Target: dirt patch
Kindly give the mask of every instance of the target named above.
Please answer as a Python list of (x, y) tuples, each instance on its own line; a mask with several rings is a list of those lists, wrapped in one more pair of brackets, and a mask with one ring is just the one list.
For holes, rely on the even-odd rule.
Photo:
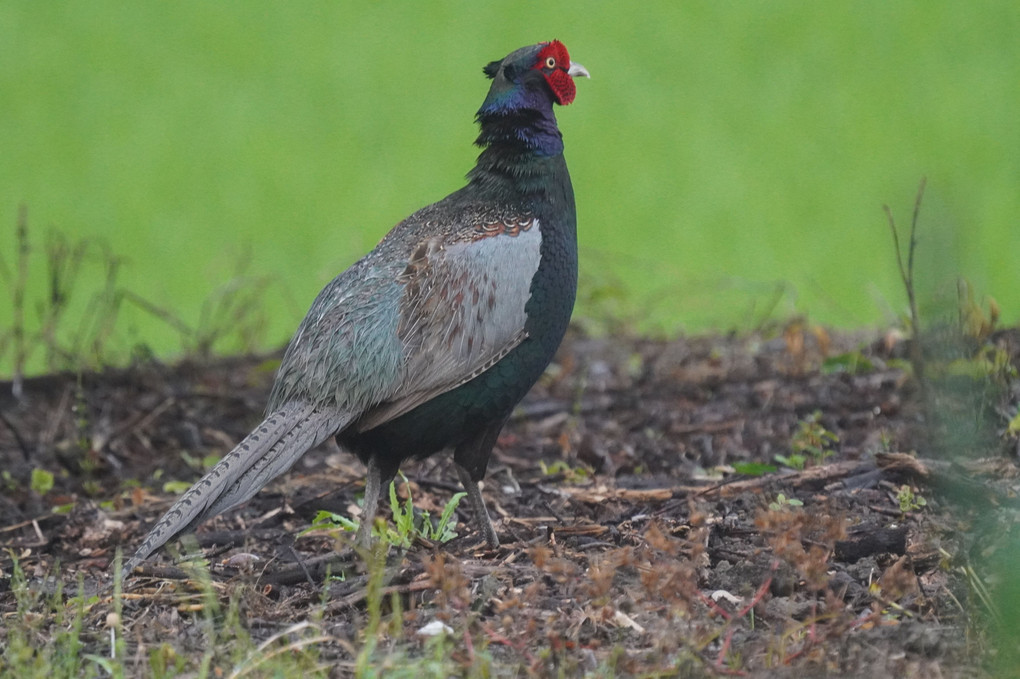
[[(319, 665), (340, 676), (354, 671), (366, 628), (377, 630), (373, 657), (384, 663), (428, 654), (416, 631), (437, 620), (455, 630), (447, 657), (469, 675), (483, 657), (496, 674), (573, 675), (591, 671), (659, 675), (984, 677), (986, 608), (975, 594), (974, 556), (978, 539), (1016, 524), (1002, 513), (1014, 505), (1017, 471), (1003, 428), (1015, 410), (1017, 393), (962, 390), (942, 397), (947, 418), (936, 423), (920, 404), (940, 402), (919, 390), (901, 367), (899, 341), (830, 335), (793, 325), (778, 337), (707, 337), (663, 341), (569, 337), (544, 380), (528, 396), (502, 435), (487, 476), (485, 495), (503, 544), (495, 553), (483, 549), (464, 506), (457, 538), (442, 545), (421, 539), (372, 568), (330, 533), (299, 534), (322, 508), (351, 516), (363, 484), (361, 464), (335, 447), (323, 446), (241, 508), (203, 524), (196, 537), (211, 563), (212, 592), (236, 603), (241, 625), (257, 643), (314, 618)], [(199, 477), (204, 456), (222, 454), (259, 422), (275, 365), (273, 359), (249, 358), (31, 379), (19, 401), (2, 385), (0, 532), (0, 611), (8, 623), (20, 615), (10, 581), (15, 556), (33, 590), (94, 593), (83, 634), (86, 653), (107, 652), (114, 550), (132, 551), (174, 497), (162, 484)], [(208, 592), (187, 566), (174, 566), (165, 549), (124, 585), (121, 616), (128, 654), (150, 668), (150, 650), (170, 645), (192, 670), (207, 650)], [(458, 486), (445, 456), (404, 467), (415, 507), (436, 516)], [(972, 438), (971, 463), (939, 462), (944, 430), (961, 426), (954, 416), (987, 435)], [(1017, 364), (1016, 334), (1004, 333), (986, 343)], [(53, 473), (53, 488), (30, 490), (34, 469)], [(776, 464), (773, 472), (741, 465)], [(41, 644), (52, 627), (40, 627)]]

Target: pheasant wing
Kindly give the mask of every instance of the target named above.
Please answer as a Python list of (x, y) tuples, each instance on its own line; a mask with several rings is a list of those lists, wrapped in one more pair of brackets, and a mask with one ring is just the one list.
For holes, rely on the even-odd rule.
[(474, 378), (492, 366), (527, 338), (526, 325), (531, 282), (539, 264), (541, 236), (538, 220), (532, 217), (502, 217), (497, 220), (482, 220), (459, 232), (456, 239), (434, 237), (419, 242), (400, 277), (403, 288), (397, 333), (403, 348), (404, 359), (400, 386), (392, 398), (367, 412), (357, 423), (359, 430), (367, 430), (400, 416), (421, 404)]

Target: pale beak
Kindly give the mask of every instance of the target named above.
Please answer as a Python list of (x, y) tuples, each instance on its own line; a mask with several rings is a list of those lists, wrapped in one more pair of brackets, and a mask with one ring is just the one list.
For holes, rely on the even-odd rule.
[(589, 73), (586, 68), (582, 65), (578, 63), (571, 61), (570, 66), (567, 72), (570, 76), (574, 77), (579, 76), (583, 76), (587, 78), (591, 77)]

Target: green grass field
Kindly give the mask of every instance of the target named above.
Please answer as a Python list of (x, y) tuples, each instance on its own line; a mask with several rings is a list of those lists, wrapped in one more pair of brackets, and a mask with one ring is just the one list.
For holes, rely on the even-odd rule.
[[(573, 106), (559, 111), (578, 200), (582, 254), (582, 314), (625, 313), (643, 329), (746, 328), (769, 315), (806, 314), (815, 321), (844, 326), (889, 322), (905, 307), (882, 205), (887, 202), (905, 225), (921, 176), (928, 177), (919, 254), (922, 289), (950, 286), (958, 273), (1001, 303), (1005, 322), (1020, 319), (1020, 268), (1010, 253), (1020, 231), (1020, 6), (1012, 2), (647, 2), (640, 5), (555, 2), (538, 5), (460, 2), (415, 4), (311, 2), (42, 3), (25, 0), (0, 4), (0, 275), (9, 294), (17, 277), (15, 229), (19, 205), (27, 205), (33, 245), (27, 315), (31, 322), (46, 297), (45, 234), (53, 229), (124, 258), (116, 285), (178, 315), (189, 327), (213, 323), (208, 300), (243, 275), (267, 279), (256, 301), (267, 324), (258, 341), (268, 347), (285, 342), (320, 286), (370, 248), (398, 219), (458, 187), (475, 156), (473, 114), (488, 88), (480, 67), (521, 45), (559, 37), (591, 72)], [(154, 315), (125, 304), (113, 344), (144, 344), (162, 356), (182, 351), (182, 337)], [(104, 265), (94, 257), (83, 262), (70, 318), (86, 315), (89, 295), (102, 287)], [(8, 332), (13, 317), (8, 293), (0, 300), (0, 336)], [(10, 350), (0, 356), (0, 375), (11, 372)]]

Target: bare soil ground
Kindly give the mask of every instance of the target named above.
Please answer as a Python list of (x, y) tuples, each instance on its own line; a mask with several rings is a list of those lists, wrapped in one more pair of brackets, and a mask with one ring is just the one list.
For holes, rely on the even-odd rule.
[[(1014, 440), (1003, 434), (1020, 390), (992, 389), (978, 376), (954, 391), (926, 396), (903, 368), (903, 344), (891, 336), (831, 336), (793, 324), (775, 337), (719, 336), (669, 340), (569, 337), (542, 383), (531, 392), (501, 437), (488, 472), (485, 495), (503, 544), (495, 553), (483, 549), (466, 506), (458, 512), (460, 537), (441, 545), (418, 538), (407, 551), (390, 548), (383, 570), (371, 568), (334, 534), (299, 535), (321, 509), (355, 515), (364, 477), (360, 463), (331, 444), (313, 452), (247, 504), (200, 526), (196, 539), (208, 558), (215, 595), (236, 601), (241, 625), (258, 643), (302, 621), (314, 620), (319, 663), (338, 677), (352, 672), (367, 629), (375, 630), (373, 661), (392, 669), (425, 653), (417, 630), (438, 619), (454, 629), (447, 658), (466, 675), (477, 670), (483, 657), (494, 675), (793, 676), (987, 677), (989, 605), (979, 599), (983, 558), (1002, 526), (1001, 512), (1016, 505), (1017, 471)], [(177, 494), (162, 490), (168, 480), (195, 481), (204, 456), (223, 454), (260, 419), (275, 365), (272, 358), (244, 358), (30, 379), (20, 400), (0, 384), (0, 468), (6, 472), (0, 505), (0, 611), (6, 626), (19, 619), (10, 581), (15, 557), (33, 590), (98, 595), (85, 616), (83, 653), (108, 653), (110, 624), (120, 624), (140, 674), (152, 649), (168, 644), (193, 673), (207, 647), (208, 605), (194, 570), (161, 551), (123, 584), (121, 620), (112, 621), (114, 556), (118, 547), (129, 554)], [(437, 516), (458, 485), (445, 457), (439, 456), (404, 468), (415, 507)], [(740, 464), (790, 457), (796, 447), (807, 459), (803, 470), (784, 466), (755, 476)], [(1017, 333), (1003, 332), (969, 353), (994, 349), (1017, 365)], [(56, 484), (44, 494), (29, 488), (33, 468), (53, 472)], [(964, 436), (965, 455), (948, 462), (942, 453), (955, 434)], [(213, 653), (213, 676), (227, 676), (226, 660)], [(39, 626), (39, 644), (57, 631), (54, 623)]]

